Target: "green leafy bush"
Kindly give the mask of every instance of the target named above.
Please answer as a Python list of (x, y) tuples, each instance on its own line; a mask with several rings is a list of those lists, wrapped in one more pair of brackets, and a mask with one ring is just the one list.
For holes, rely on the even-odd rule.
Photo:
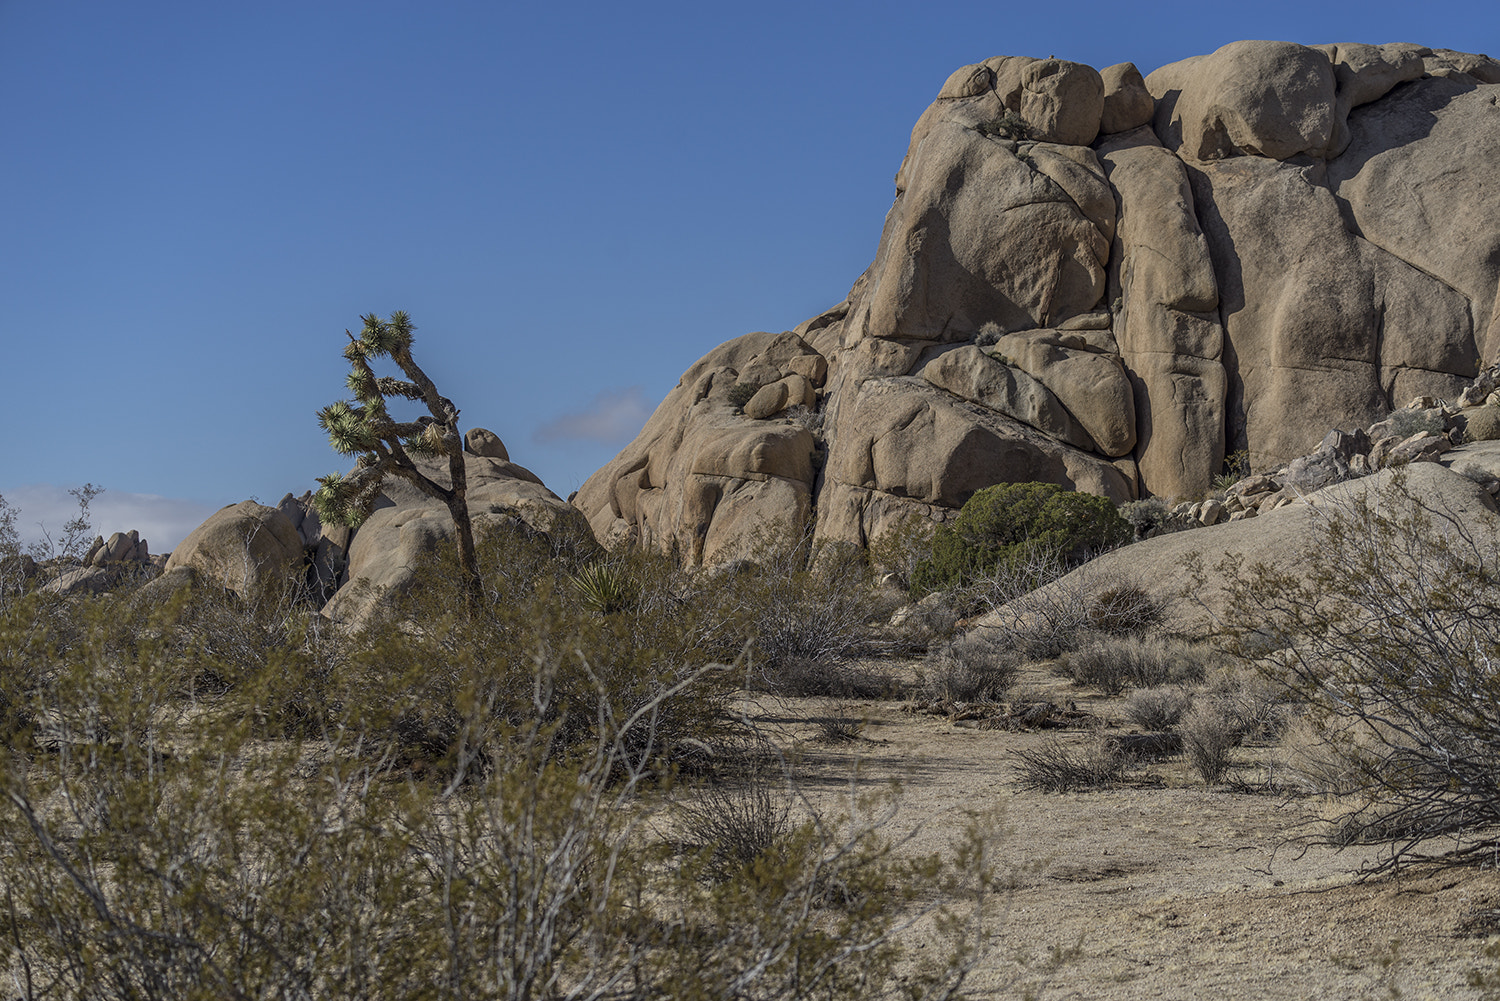
[(1130, 542), (1133, 532), (1108, 499), (1091, 494), (1069, 491), (1051, 483), (1017, 483), (992, 486), (974, 493), (951, 523), (939, 527), (933, 535), (930, 557), (921, 561), (911, 574), (913, 596), (968, 584), (996, 568), (1026, 564), (1043, 552), (1071, 565), (1098, 552)]

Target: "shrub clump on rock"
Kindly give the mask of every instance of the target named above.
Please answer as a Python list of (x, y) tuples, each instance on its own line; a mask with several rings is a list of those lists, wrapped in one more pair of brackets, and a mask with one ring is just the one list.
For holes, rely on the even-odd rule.
[(991, 486), (975, 493), (964, 505), (954, 522), (939, 527), (933, 537), (930, 555), (918, 563), (911, 575), (911, 592), (918, 597), (939, 590), (965, 585), (996, 568), (1024, 563), (1042, 552), (1074, 565), (1096, 553), (1131, 541), (1134, 531), (1107, 498), (1068, 490), (1051, 483), (1014, 483)]

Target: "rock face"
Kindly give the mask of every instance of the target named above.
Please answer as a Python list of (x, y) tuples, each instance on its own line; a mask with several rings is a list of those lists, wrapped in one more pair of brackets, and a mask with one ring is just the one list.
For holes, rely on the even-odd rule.
[[(754, 334), (718, 347), (686, 373), (635, 442), (586, 483), (576, 499), (602, 542), (626, 538), (679, 551), (691, 562), (723, 560), (754, 524), (815, 525), (819, 537), (864, 544), (907, 517), (945, 518), (977, 489), (1001, 481), (1044, 480), (1121, 499), (1202, 495), (1229, 452), (1244, 452), (1258, 471), (1314, 452), (1328, 426), (1367, 427), (1413, 397), (1453, 398), (1500, 350), (1500, 64), (1486, 57), (1411, 45), (1307, 45), (1251, 40), (1142, 74), (1129, 62), (1100, 71), (1058, 59), (998, 57), (955, 70), (915, 125), (874, 261), (840, 305), (785, 334)], [(1308, 484), (1349, 472), (1332, 458), (1297, 468)], [(1406, 460), (1429, 445), (1398, 440), (1366, 458)]]
[[(694, 564), (732, 558), (737, 543), (752, 534), (758, 525), (782, 521), (801, 527), (811, 516), (817, 442), (810, 427), (808, 402), (817, 403), (827, 372), (827, 359), (797, 333), (752, 333), (720, 346), (692, 367), (654, 413), (633, 443), (583, 485), (573, 503), (587, 516), (596, 537), (607, 546), (625, 541), (677, 551)], [(800, 391), (795, 403), (791, 400), (793, 383)], [(736, 407), (736, 393), (746, 401)]]

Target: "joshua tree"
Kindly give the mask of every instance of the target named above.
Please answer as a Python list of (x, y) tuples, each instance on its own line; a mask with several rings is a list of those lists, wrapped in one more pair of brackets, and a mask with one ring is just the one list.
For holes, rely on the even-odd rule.
[[(446, 505), (454, 523), (459, 558), (471, 607), (477, 607), (483, 592), (466, 498), (466, 476), (458, 425), (459, 410), (438, 389), (411, 357), (413, 325), (405, 311), (396, 311), (385, 321), (373, 313), (362, 317), (364, 328), (358, 339), (345, 330), (350, 342), (343, 350), (352, 367), (346, 384), (357, 400), (336, 402), (318, 412), (318, 418), (336, 452), (357, 457), (355, 469), (346, 476), (337, 472), (319, 479), (321, 485), (313, 500), (324, 521), (356, 527), (368, 517), (387, 475), (401, 476)], [(432, 416), (423, 415), (411, 422), (398, 422), (390, 416), (385, 402), (391, 396), (424, 403)], [(448, 457), (451, 487), (445, 487), (427, 476), (411, 457)], [(408, 378), (377, 377), (370, 366), (371, 358), (390, 357)]]

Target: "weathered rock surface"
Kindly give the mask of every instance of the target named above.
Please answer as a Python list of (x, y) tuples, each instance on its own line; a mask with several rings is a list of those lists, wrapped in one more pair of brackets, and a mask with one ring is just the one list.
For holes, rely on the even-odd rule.
[[(1399, 462), (1440, 462), (1462, 420), (1433, 437), (1383, 434), (1349, 453), (1321, 448), (1328, 426), (1367, 428), (1415, 396), (1451, 401), (1500, 350), (1500, 85), (1500, 63), (1483, 56), (1406, 44), (1314, 46), (1249, 40), (1142, 75), (1128, 62), (1099, 71), (1063, 60), (1000, 56), (955, 70), (915, 125), (874, 261), (841, 304), (784, 335), (758, 334), (722, 345), (687, 372), (634, 444), (586, 483), (577, 500), (601, 540), (637, 539), (708, 563), (729, 556), (735, 539), (760, 522), (814, 523), (820, 537), (865, 542), (905, 517), (944, 519), (980, 486), (1036, 478), (1120, 498), (1203, 496), (1229, 453), (1245, 453), (1256, 470), (1281, 468), (1276, 488), (1252, 505), (1242, 496), (1191, 516), (1201, 523), (1262, 516), (1328, 484)], [(1483, 435), (1500, 434), (1488, 410), (1464, 419)], [(1499, 383), (1472, 388), (1460, 407), (1479, 408)], [(736, 382), (749, 394), (742, 413), (727, 398)]]
[[(1228, 610), (1230, 578), (1219, 569), (1228, 560), (1248, 569), (1259, 563), (1298, 575), (1315, 565), (1323, 549), (1323, 533), (1331, 518), (1350, 514), (1361, 499), (1380, 504), (1381, 514), (1398, 519), (1421, 504), (1446, 514), (1436, 529), (1450, 531), (1461, 525), (1477, 539), (1489, 542), (1500, 540), (1500, 515), (1489, 492), (1474, 480), (1435, 463), (1422, 463), (1330, 486), (1307, 496), (1303, 502), (1285, 504), (1249, 522), (1243, 520), (1147, 539), (1098, 558), (1051, 586), (1064, 593), (1091, 579), (1135, 582), (1166, 612), (1161, 629), (1189, 636), (1209, 636)], [(1195, 561), (1204, 571), (1204, 582), (1185, 600), (1182, 588), (1189, 583), (1183, 570)], [(1405, 483), (1401, 490), (1392, 489), (1392, 480), (1399, 475)], [(980, 628), (1000, 618), (988, 617), (977, 624)]]
[(249, 597), (257, 596), (274, 583), (282, 581), (303, 562), (303, 541), (291, 519), (283, 511), (248, 500), (221, 509), (190, 533), (174, 550), (164, 569), (165, 575), (181, 568), (191, 568), (199, 579)]
[[(753, 333), (720, 346), (686, 372), (631, 445), (585, 483), (574, 500), (600, 541), (610, 546), (623, 540), (679, 552), (692, 563), (717, 562), (734, 556), (737, 544), (760, 526), (780, 522), (800, 528), (810, 518), (817, 444), (810, 429), (790, 421), (751, 414), (751, 406), (769, 389), (796, 381), (817, 404), (817, 383), (826, 377), (828, 361), (797, 334)], [(740, 383), (758, 388), (742, 413), (731, 403), (731, 391)], [(782, 388), (776, 413), (785, 408)]]

